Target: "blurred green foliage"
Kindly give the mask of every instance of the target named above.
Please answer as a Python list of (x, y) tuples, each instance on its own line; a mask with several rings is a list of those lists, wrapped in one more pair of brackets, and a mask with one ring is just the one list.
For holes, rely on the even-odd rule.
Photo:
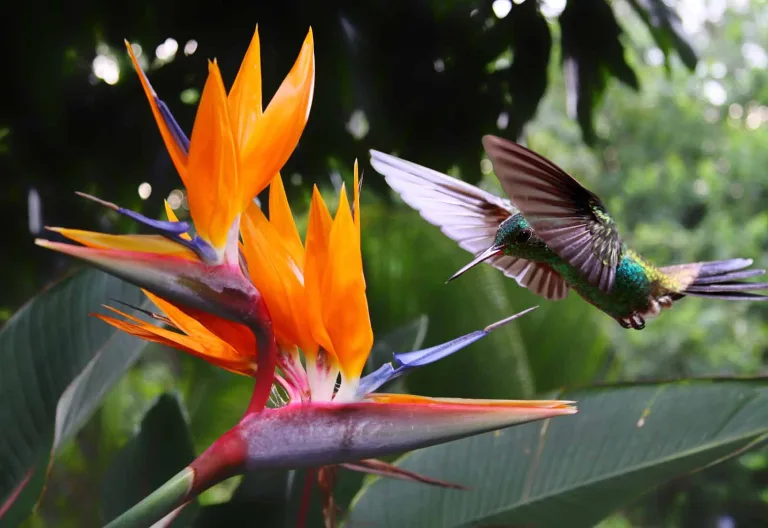
[[(701, 59), (693, 75), (648, 29), (633, 6), (658, 2), (617, 1), (610, 4), (629, 44), (621, 55), (640, 81), (640, 92), (593, 74), (600, 105), (569, 120), (560, 25), (550, 16), (534, 50), (546, 49), (545, 68), (527, 79), (526, 49), (507, 50), (516, 17), (495, 22), (500, 34), (495, 40), (468, 26), (471, 8), (492, 20), (491, 2), (450, 2), (442, 9), (429, 4), (351, 3), (333, 10), (316, 7), (299, 16), (292, 2), (247, 16), (208, 6), (175, 11), (170, 6), (137, 4), (97, 16), (66, 15), (61, 21), (30, 3), (17, 3), (18, 14), (5, 36), (29, 32), (13, 61), (17, 80), (6, 99), (19, 103), (0, 116), (0, 169), (11, 176), (0, 202), (9, 229), (4, 247), (14, 250), (14, 259), (3, 259), (4, 293), (0, 303), (0, 319), (8, 316), (48, 280), (69, 266), (69, 261), (33, 249), (26, 221), (30, 188), (40, 195), (44, 222), (128, 232), (135, 227), (71, 196), (74, 190), (88, 191), (155, 215), (160, 213), (163, 198), (180, 186), (119, 46), (123, 36), (139, 41), (149, 54), (171, 34), (181, 46), (175, 60), (151, 69), (152, 82), (188, 129), (207, 57), (218, 53), (226, 78), (230, 80), (256, 20), (262, 33), (266, 94), (273, 91), (295, 49), (277, 50), (277, 43), (298, 42), (310, 21), (317, 28), (318, 89), (306, 137), (285, 171), (291, 202), (299, 213), (305, 212), (312, 181), (329, 193), (341, 178), (350, 180), (353, 157), (359, 157), (364, 168), (363, 247), (373, 327), (378, 337), (428, 315), (427, 347), (537, 303), (543, 307), (497, 335), (405, 380), (409, 391), (446, 396), (525, 397), (555, 388), (627, 379), (763, 373), (768, 342), (767, 306), (688, 298), (640, 332), (627, 331), (574, 296), (557, 304), (539, 300), (491, 268), (479, 268), (447, 286), (443, 281), (470, 257), (389, 194), (381, 178), (365, 165), (366, 149), (396, 150), (405, 158), (448, 171), (501, 193), (492, 175), (481, 172), (480, 134), (521, 131), (529, 147), (552, 159), (601, 196), (632, 246), (658, 265), (743, 256), (768, 265), (768, 219), (765, 169), (768, 165), (768, 60), (760, 43), (768, 42), (768, 5), (765, 1), (733, 2), (694, 29), (693, 43)], [(251, 382), (176, 352), (165, 350), (148, 354), (112, 389), (101, 409), (56, 458), (44, 498), (28, 526), (91, 526), (100, 523), (94, 500), (110, 465), (161, 393), (176, 392), (187, 409), (194, 449), (197, 454), (238, 420), (247, 404)], [(760, 450), (738, 461), (680, 478), (604, 522), (602, 526), (715, 526), (724, 519), (734, 519), (737, 527), (768, 524), (768, 456)], [(89, 76), (96, 46), (119, 63), (120, 79), (114, 87)], [(512, 67), (489, 75), (500, 83), (499, 93), (483, 92), (481, 74), (502, 49), (513, 56)], [(203, 509), (230, 497), (238, 482), (222, 484), (199, 499)], [(357, 108), (364, 108), (369, 134), (358, 140), (347, 129)], [(152, 196), (144, 203), (135, 192), (143, 181), (152, 183)], [(433, 75), (434, 61), (443, 54), (448, 80)], [(198, 39), (199, 51), (188, 57), (182, 50), (189, 39)]]

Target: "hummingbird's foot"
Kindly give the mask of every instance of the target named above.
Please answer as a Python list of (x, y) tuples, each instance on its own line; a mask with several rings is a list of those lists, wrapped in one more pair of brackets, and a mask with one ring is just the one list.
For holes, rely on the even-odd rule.
[(673, 300), (670, 296), (666, 295), (662, 296), (657, 299), (658, 304), (664, 309), (668, 309), (672, 308), (673, 304)]
[(645, 326), (645, 320), (642, 316), (635, 312), (628, 318), (617, 318), (618, 323), (624, 328), (628, 329), (631, 328), (638, 330), (642, 330)]

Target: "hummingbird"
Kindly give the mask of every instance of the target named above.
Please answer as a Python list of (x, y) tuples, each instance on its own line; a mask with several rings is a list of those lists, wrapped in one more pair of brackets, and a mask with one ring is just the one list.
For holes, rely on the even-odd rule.
[(453, 280), (481, 262), (489, 263), (537, 295), (552, 300), (564, 299), (572, 288), (586, 301), (613, 318), (624, 328), (643, 329), (647, 321), (687, 295), (730, 300), (767, 300), (768, 296), (752, 293), (756, 290), (768, 290), (768, 283), (745, 282), (744, 279), (764, 274), (764, 269), (748, 269), (754, 261), (742, 258), (656, 267), (626, 245), (615, 222), (600, 199), (554, 163), (520, 144), (487, 134), (481, 141), (508, 200), (462, 181), (417, 164), (374, 150), (370, 150), (372, 166), (401, 197), (423, 217), (476, 257), (448, 280)]

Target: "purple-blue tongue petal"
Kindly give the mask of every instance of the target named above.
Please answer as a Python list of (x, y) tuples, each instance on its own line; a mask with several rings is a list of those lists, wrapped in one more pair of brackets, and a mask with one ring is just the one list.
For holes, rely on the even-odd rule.
[(444, 358), (475, 342), (489, 334), (487, 330), (478, 330), (442, 344), (421, 350), (404, 353), (398, 353), (394, 354), (395, 364), (398, 368), (413, 368), (426, 365)]
[(361, 398), (377, 389), (386, 383), (406, 373), (410, 370), (435, 362), (448, 356), (483, 338), (496, 329), (537, 308), (534, 306), (488, 326), (482, 330), (478, 330), (442, 344), (421, 350), (404, 353), (394, 353), (394, 362), (385, 364), (375, 371), (361, 378), (357, 394)]
[(192, 228), (188, 222), (180, 221), (172, 222), (152, 219), (134, 211), (119, 206), (115, 204), (86, 193), (80, 192), (75, 192), (79, 196), (88, 199), (117, 212), (153, 229), (166, 236), (178, 236), (187, 232)]
[(192, 250), (205, 262), (215, 262), (218, 256), (214, 248), (209, 243), (197, 236), (189, 240), (181, 237), (181, 235), (187, 233), (191, 230), (191, 226), (188, 222), (182, 221), (165, 221), (152, 219), (134, 211), (119, 206), (111, 202), (106, 201), (94, 196), (80, 192), (76, 192), (77, 195), (93, 201), (103, 206), (113, 210), (138, 222), (151, 228), (160, 234)]
[(189, 140), (173, 116), (170, 110), (166, 104), (155, 95), (155, 101), (162, 116), (174, 138), (174, 140), (182, 149), (185, 154), (188, 154), (189, 148)]

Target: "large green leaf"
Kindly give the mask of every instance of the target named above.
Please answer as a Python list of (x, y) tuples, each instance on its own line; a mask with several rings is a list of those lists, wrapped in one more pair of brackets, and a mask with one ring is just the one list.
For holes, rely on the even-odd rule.
[[(185, 416), (178, 398), (170, 394), (163, 394), (147, 412), (142, 421), (137, 435), (129, 441), (118, 454), (106, 472), (102, 488), (102, 521), (109, 522), (163, 484), (190, 463), (194, 458), (194, 451)], [(192, 504), (186, 506), (174, 520), (173, 524), (177, 526), (186, 526), (196, 514), (197, 504), (194, 500)]]
[(76, 432), (98, 405), (108, 389), (137, 358), (146, 343), (117, 330), (89, 315), (111, 299), (118, 299), (136, 305), (143, 303), (140, 290), (101, 272), (89, 270), (75, 274), (59, 283), (25, 305), (0, 331), (0, 392), (3, 401), (0, 412), (0, 513), (3, 523), (16, 525), (28, 515), (41, 492), (52, 453)]
[(763, 381), (692, 381), (656, 384), (615, 386), (569, 391), (556, 396), (579, 401), (580, 413), (570, 418), (532, 423), (413, 452), (401, 458), (398, 464), (407, 469), (468, 486), (471, 491), (451, 491), (381, 479), (362, 489), (353, 504), (347, 526), (399, 527), (404, 526), (439, 527), (499, 525), (589, 527), (639, 495), (679, 475), (685, 474), (735, 455), (768, 438), (768, 384)]

